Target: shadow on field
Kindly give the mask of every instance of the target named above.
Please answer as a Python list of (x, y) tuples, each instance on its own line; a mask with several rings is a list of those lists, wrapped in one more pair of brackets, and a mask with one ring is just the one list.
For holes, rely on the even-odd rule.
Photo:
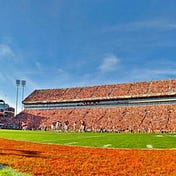
[[(38, 158), (46, 158), (46, 157), (42, 155), (42, 153), (38, 151), (24, 150), (7, 149), (3, 149), (3, 151), (0, 151), (0, 156), (7, 156), (11, 155), (16, 156), (31, 157)], [(1, 165), (0, 168), (1, 170)]]

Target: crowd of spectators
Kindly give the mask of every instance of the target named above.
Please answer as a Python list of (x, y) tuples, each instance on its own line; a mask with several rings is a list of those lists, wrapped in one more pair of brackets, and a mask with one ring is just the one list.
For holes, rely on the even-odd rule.
[[(67, 109), (45, 110), (25, 110), (16, 116), (17, 117), (0, 119), (1, 123), (8, 124), (12, 127), (18, 129), (41, 130), (46, 130), (69, 131), (100, 131), (100, 130), (112, 132), (140, 132), (144, 133), (165, 132), (176, 132), (176, 117), (175, 119), (176, 111), (176, 105), (162, 104), (163, 105), (141, 106), (127, 106), (103, 108), (87, 108)], [(60, 122), (59, 128), (57, 128)]]
[(56, 89), (36, 90), (29, 96), (24, 100), (24, 103), (33, 102), (58, 102), (78, 100), (83, 99), (81, 100), (92, 99), (105, 99), (123, 97), (136, 97), (143, 96), (141, 97), (149, 96), (153, 96), (166, 95), (170, 93), (172, 93), (176, 91), (176, 80), (162, 80), (162, 81), (140, 82), (133, 83), (117, 84), (107, 85), (84, 87), (72, 88)]

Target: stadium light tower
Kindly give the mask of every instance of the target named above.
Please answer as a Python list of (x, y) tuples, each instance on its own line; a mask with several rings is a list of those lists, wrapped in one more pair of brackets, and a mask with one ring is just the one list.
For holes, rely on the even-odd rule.
[(16, 80), (17, 91), (16, 94), (16, 114), (17, 116), (18, 108), (18, 92), (20, 84), (20, 80)]
[[(22, 99), (21, 103), (23, 101), (24, 97), (24, 90), (26, 83), (26, 81), (24, 80), (21, 81), (22, 89)], [(23, 103), (22, 105), (22, 111), (23, 109)]]

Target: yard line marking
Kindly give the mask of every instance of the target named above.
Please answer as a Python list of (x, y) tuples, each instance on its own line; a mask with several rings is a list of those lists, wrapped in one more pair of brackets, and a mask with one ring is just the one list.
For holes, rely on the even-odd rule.
[(51, 142), (56, 140), (41, 140), (44, 142)]
[(103, 145), (103, 148), (107, 148), (112, 146), (112, 144), (107, 144)]
[(77, 144), (79, 142), (71, 142), (67, 143), (64, 143), (64, 145), (68, 145)]
[(163, 135), (156, 135), (156, 137), (163, 137)]
[(153, 146), (150, 144), (149, 144), (145, 146), (149, 149), (153, 149)]

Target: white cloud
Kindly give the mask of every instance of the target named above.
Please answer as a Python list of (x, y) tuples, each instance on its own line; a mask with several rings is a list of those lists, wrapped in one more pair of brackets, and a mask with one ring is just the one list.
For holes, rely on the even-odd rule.
[(176, 30), (176, 23), (174, 23), (169, 21), (158, 19), (151, 19), (153, 20), (136, 21), (128, 23), (116, 25), (114, 26), (110, 26), (103, 30), (103, 32), (127, 32), (134, 31), (145, 30), (143, 29), (148, 30), (154, 30), (161, 31)]
[(176, 70), (172, 69), (168, 69), (164, 70), (160, 69), (162, 70), (159, 69), (157, 70), (153, 70), (152, 73), (156, 75), (171, 75), (175, 76), (176, 74)]
[(6, 58), (10, 58), (15, 56), (15, 55), (11, 48), (10, 47), (10, 46), (4, 44), (0, 44), (0, 60)]
[(57, 69), (58, 73), (65, 73), (65, 71), (61, 68), (59, 68)]
[(36, 68), (41, 71), (42, 70), (42, 66), (40, 62), (36, 61), (35, 64)]
[(125, 82), (141, 81), (145, 81), (156, 80), (161, 79), (159, 80), (165, 79), (169, 79), (176, 78), (176, 70), (174, 68), (168, 67), (165, 68), (158, 64), (158, 66), (154, 67), (135, 68), (131, 70), (128, 70), (128, 72), (123, 79), (127, 81)]
[(109, 72), (114, 71), (118, 69), (118, 64), (120, 63), (120, 59), (113, 55), (108, 55), (108, 56), (104, 58), (102, 63), (101, 64), (98, 68), (101, 72)]

